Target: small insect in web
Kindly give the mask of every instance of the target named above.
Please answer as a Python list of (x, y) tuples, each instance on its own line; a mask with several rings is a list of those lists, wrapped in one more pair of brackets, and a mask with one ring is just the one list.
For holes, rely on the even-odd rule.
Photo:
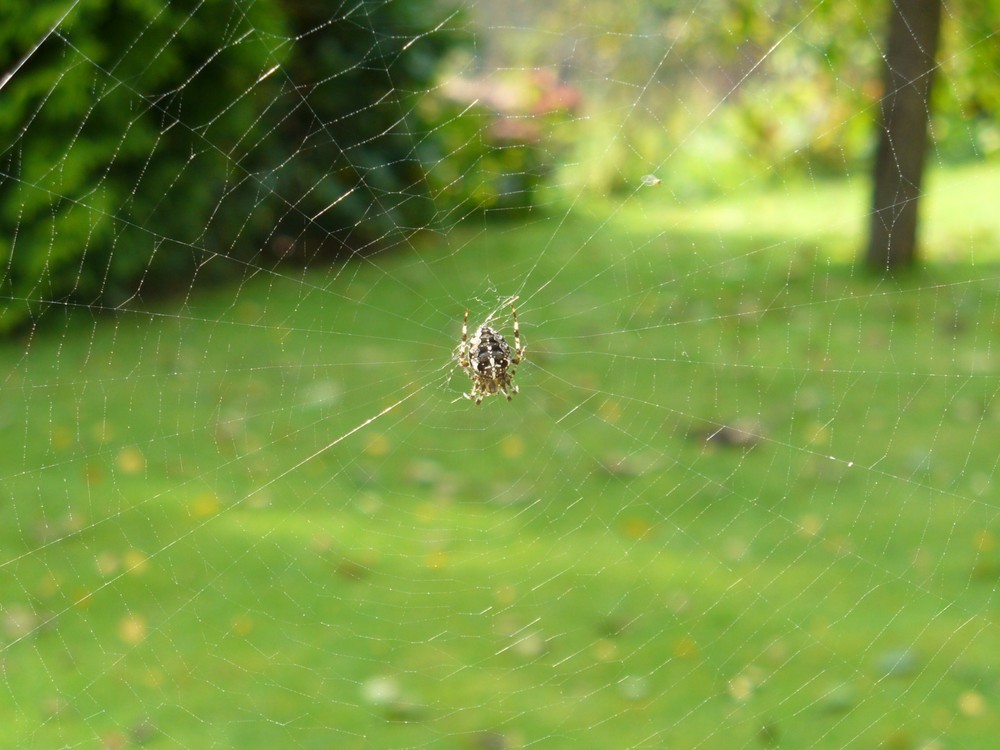
[(512, 305), (514, 347), (513, 352), (501, 333), (488, 326), (489, 319), (475, 331), (470, 339), (468, 332), (469, 311), (466, 310), (462, 328), (462, 337), (458, 354), (459, 365), (466, 371), (472, 381), (472, 390), (463, 397), (474, 401), (478, 407), (487, 396), (503, 393), (508, 401), (520, 390), (513, 383), (515, 368), (524, 359), (525, 348), (521, 339), (516, 311)]

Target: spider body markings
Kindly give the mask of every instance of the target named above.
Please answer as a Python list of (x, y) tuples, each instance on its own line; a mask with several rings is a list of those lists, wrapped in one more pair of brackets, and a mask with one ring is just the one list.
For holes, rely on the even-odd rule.
[(470, 338), (468, 334), (468, 323), (469, 311), (466, 310), (462, 328), (462, 337), (459, 353), (459, 363), (472, 380), (472, 390), (463, 396), (474, 401), (478, 407), (487, 396), (503, 393), (508, 401), (520, 390), (513, 383), (515, 368), (523, 359), (526, 347), (522, 343), (515, 309), (511, 307), (513, 318), (514, 349), (512, 350), (502, 334), (485, 324), (479, 327)]

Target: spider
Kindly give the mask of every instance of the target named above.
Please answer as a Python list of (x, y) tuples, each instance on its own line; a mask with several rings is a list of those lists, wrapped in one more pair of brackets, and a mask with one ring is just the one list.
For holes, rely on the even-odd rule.
[(473, 383), (471, 391), (463, 396), (468, 399), (474, 400), (477, 406), (488, 396), (503, 393), (508, 401), (520, 390), (512, 383), (515, 372), (514, 367), (523, 360), (526, 348), (521, 341), (516, 313), (512, 305), (513, 325), (513, 333), (515, 345), (513, 352), (501, 334), (484, 324), (477, 329), (470, 340), (468, 334), (468, 323), (469, 311), (466, 310), (462, 328), (462, 337), (459, 353), (459, 363), (466, 371)]

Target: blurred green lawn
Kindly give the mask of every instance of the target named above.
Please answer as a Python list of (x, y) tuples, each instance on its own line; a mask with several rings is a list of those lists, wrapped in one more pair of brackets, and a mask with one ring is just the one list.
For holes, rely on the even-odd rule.
[[(7, 747), (471, 748), (656, 747), (974, 748), (1000, 732), (997, 675), (998, 506), (996, 502), (998, 274), (997, 167), (934, 173), (927, 210), (930, 265), (919, 275), (871, 279), (849, 262), (861, 239), (865, 197), (857, 185), (799, 185), (751, 198), (680, 207), (652, 187), (621, 204), (581, 201), (574, 212), (420, 238), (415, 253), (384, 254), (337, 269), (251, 273), (243, 283), (115, 317), (77, 309), (67, 324), (3, 346), (2, 524), (0, 745)], [(478, 408), (459, 398), (469, 381), (449, 363), (466, 304), (477, 319), (524, 281), (518, 312), (529, 349), (513, 404), (491, 399)], [(753, 434), (740, 446), (709, 438), (725, 424)]]

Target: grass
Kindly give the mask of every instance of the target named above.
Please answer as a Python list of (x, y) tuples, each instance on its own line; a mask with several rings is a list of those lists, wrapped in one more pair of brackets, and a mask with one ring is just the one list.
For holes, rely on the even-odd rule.
[[(998, 274), (996, 217), (958, 210), (986, 199), (1000, 172), (981, 168), (936, 174), (927, 207), (934, 262), (918, 276), (873, 280), (846, 261), (858, 244), (857, 209), (863, 194), (851, 185), (817, 185), (681, 209), (653, 189), (612, 206), (591, 202), (561, 215), (420, 239), (416, 253), (378, 256), (343, 268), (259, 273), (236, 287), (196, 291), (188, 300), (94, 320), (88, 309), (0, 352), (6, 377), (0, 417), (10, 441), (1, 461), (2, 746), (318, 748), (664, 747), (977, 748), (1000, 730), (996, 614), (1000, 524), (996, 499)], [(518, 310), (529, 351), (514, 403), (455, 401), (468, 383), (448, 366), (466, 304), (478, 320), (523, 281)]]

